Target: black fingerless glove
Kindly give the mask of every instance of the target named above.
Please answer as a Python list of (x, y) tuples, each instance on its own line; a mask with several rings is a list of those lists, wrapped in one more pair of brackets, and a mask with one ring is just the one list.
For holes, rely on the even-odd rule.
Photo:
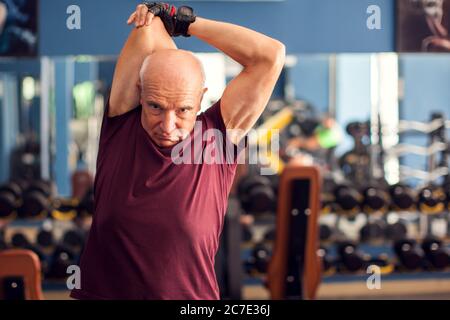
[(185, 37), (191, 37), (188, 33), (188, 29), (190, 24), (194, 22), (196, 18), (192, 8), (188, 6), (182, 6), (177, 9), (175, 6), (164, 3), (160, 3), (152, 2), (154, 3), (144, 2), (150, 12), (159, 17), (162, 21), (165, 27), (170, 36), (175, 37), (181, 35)]

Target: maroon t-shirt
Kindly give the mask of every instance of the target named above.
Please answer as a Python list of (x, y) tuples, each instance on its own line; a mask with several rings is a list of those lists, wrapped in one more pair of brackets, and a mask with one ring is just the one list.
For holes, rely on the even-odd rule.
[[(217, 135), (206, 134), (205, 130), (215, 128), (226, 138), (226, 132), (220, 109), (220, 100), (197, 118), (197, 125), (201, 123), (201, 130), (194, 129), (187, 138), (174, 147), (162, 148), (154, 143), (141, 124), (141, 106), (119, 116), (107, 117), (107, 104), (101, 130), (95, 182), (95, 212), (89, 237), (80, 261), (81, 289), (72, 291), (71, 297), (79, 299), (219, 299), (219, 291), (214, 268), (214, 262), (227, 205), (227, 200), (235, 173), (237, 158), (237, 147), (230, 143), (218, 143)], [(171, 155), (173, 148), (178, 148), (190, 139), (200, 141), (201, 148), (191, 148), (191, 160), (202, 159), (208, 151), (214, 160), (217, 155), (223, 158), (220, 164), (205, 161), (189, 164), (176, 164)], [(187, 153), (186, 144), (178, 160)], [(221, 146), (224, 153), (217, 152)]]

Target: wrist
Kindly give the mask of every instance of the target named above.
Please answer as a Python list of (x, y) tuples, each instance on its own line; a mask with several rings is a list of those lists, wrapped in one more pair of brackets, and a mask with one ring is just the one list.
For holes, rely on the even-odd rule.
[(196, 36), (198, 33), (198, 29), (199, 25), (203, 19), (202, 18), (197, 16), (194, 22), (191, 23), (188, 28), (187, 33), (191, 36)]
[(189, 33), (190, 26), (194, 23), (195, 23), (197, 17), (196, 16), (192, 8), (188, 6), (182, 6), (177, 9), (177, 12), (174, 18), (175, 18), (175, 31), (174, 35), (177, 36), (181, 35), (185, 37), (190, 37), (190, 31)]

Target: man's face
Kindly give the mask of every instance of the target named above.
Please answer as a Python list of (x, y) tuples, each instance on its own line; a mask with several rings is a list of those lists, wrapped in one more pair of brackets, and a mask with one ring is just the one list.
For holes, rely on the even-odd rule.
[(181, 85), (175, 81), (171, 83), (166, 81), (152, 81), (153, 83), (144, 86), (141, 93), (142, 116), (141, 120), (143, 127), (157, 145), (161, 147), (171, 147), (187, 137), (194, 127), (198, 111), (200, 110), (200, 106), (204, 90), (199, 90), (198, 86), (192, 85), (185, 83)]

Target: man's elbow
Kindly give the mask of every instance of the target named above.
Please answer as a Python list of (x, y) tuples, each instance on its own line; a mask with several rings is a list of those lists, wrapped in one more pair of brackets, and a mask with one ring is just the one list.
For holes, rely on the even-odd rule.
[(273, 47), (275, 47), (275, 51), (274, 64), (275, 64), (280, 67), (283, 67), (285, 63), (286, 53), (286, 48), (284, 44), (282, 42), (275, 40), (276, 45)]
[(265, 51), (264, 57), (263, 57), (262, 61), (267, 64), (276, 69), (280, 69), (284, 66), (286, 54), (286, 49), (285, 45), (281, 42), (277, 40), (272, 40), (271, 44), (269, 45), (269, 49)]

